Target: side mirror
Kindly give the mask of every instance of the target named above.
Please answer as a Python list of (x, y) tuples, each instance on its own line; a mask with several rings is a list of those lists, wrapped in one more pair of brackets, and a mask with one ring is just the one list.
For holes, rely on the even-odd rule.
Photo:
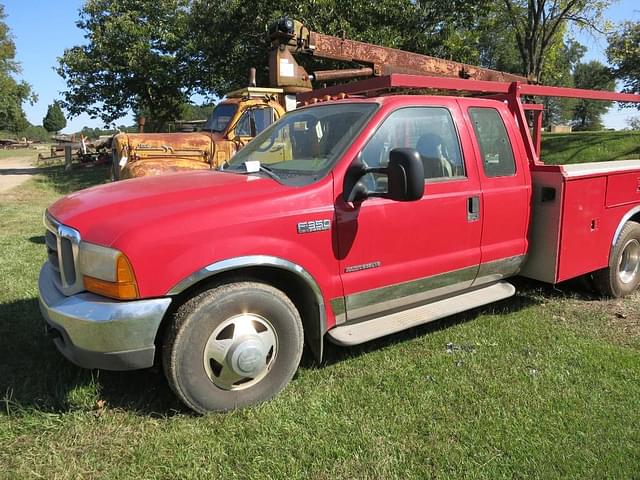
[(415, 201), (421, 199), (424, 194), (424, 167), (420, 155), (417, 150), (409, 148), (396, 148), (391, 151), (387, 169), (388, 183), (388, 191), (385, 197), (397, 201)]
[[(366, 167), (359, 157), (347, 170), (343, 186), (343, 197), (346, 202), (351, 203), (364, 200), (371, 197), (379, 197), (386, 198), (396, 201), (413, 201), (421, 199), (424, 193), (424, 169), (420, 155), (415, 149), (405, 148), (396, 148), (389, 153), (389, 162), (387, 167)], [(387, 192), (373, 192), (368, 190), (365, 183), (361, 181), (363, 176), (371, 173), (386, 174), (388, 181), (388, 187)]]

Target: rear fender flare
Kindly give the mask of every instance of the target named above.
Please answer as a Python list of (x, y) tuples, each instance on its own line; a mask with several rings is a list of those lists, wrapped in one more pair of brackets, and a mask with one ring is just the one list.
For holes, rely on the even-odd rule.
[(618, 239), (625, 224), (636, 215), (640, 215), (640, 206), (636, 206), (628, 211), (622, 218), (619, 223), (618, 227), (617, 227), (613, 236), (611, 244), (611, 249), (615, 245)]

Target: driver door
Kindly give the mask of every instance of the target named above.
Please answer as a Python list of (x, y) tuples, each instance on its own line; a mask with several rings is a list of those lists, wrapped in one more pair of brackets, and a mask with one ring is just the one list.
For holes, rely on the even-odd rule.
[[(419, 304), (469, 288), (477, 275), (480, 259), (482, 220), (479, 213), (480, 185), (468, 138), (460, 136), (455, 125), (460, 122), (461, 114), (456, 103), (444, 100), (443, 106), (420, 106), (397, 109), (387, 116), (360, 154), (360, 160), (370, 167), (385, 166), (391, 149), (402, 147), (418, 149), (425, 168), (425, 190), (423, 199), (413, 202), (399, 202), (381, 198), (370, 198), (358, 204), (348, 204), (342, 200), (342, 191), (337, 195), (338, 253), (345, 296), (346, 320), (352, 321)], [(386, 190), (385, 176), (369, 174), (363, 181), (369, 190), (381, 192)]]

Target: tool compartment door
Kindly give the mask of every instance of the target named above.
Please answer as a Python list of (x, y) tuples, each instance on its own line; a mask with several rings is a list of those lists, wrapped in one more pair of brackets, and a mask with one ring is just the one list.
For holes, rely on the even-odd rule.
[(557, 283), (607, 267), (616, 231), (626, 215), (640, 205), (640, 161), (619, 161), (557, 166), (543, 166), (533, 168), (533, 209), (531, 221), (529, 254), (521, 275), (550, 283)]

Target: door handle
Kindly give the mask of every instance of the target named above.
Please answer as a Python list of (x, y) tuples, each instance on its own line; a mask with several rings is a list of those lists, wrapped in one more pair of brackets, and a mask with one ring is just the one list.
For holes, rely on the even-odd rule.
[(467, 220), (470, 222), (478, 221), (480, 217), (480, 200), (479, 196), (472, 196), (467, 198)]

